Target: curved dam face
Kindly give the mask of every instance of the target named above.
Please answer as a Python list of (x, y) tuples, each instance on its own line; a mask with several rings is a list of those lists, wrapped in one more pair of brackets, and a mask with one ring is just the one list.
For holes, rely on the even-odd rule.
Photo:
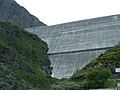
[(53, 67), (52, 76), (58, 78), (67, 78), (71, 76), (78, 68), (82, 68), (91, 61), (95, 59), (97, 57), (102, 53), (109, 49), (115, 45), (120, 41), (120, 15), (115, 15), (111, 16), (103, 17), (91, 19), (86, 20), (78, 21), (67, 23), (56, 25), (51, 26), (47, 26), (31, 28), (25, 29), (28, 31), (38, 35), (40, 38), (46, 42), (47, 42), (49, 48), (48, 55), (51, 61), (51, 66)]

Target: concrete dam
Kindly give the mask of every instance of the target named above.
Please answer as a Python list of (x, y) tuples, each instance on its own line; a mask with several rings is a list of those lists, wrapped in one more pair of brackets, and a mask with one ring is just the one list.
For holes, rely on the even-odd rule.
[(45, 26), (39, 27), (30, 28), (26, 29), (28, 31), (32, 33), (37, 34), (40, 38), (46, 42), (47, 42), (49, 48), (48, 55), (51, 61), (51, 66), (53, 67), (52, 76), (58, 78), (67, 78), (71, 76), (78, 68), (80, 69), (82, 68), (91, 61), (93, 60), (101, 54), (105, 52), (107, 50), (119, 43), (120, 39), (120, 15), (111, 15), (113, 16), (109, 16), (103, 17), (90, 19), (72, 22), (61, 24), (49, 26)]

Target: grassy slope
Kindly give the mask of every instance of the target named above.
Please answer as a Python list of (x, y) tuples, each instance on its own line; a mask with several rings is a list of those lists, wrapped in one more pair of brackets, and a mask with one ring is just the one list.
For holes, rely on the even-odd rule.
[[(62, 90), (89, 90), (91, 87), (91, 89), (98, 88), (115, 88), (117, 86), (117, 82), (120, 82), (120, 81), (116, 79), (120, 79), (120, 76), (118, 77), (112, 73), (111, 72), (110, 68), (108, 67), (111, 65), (115, 62), (120, 62), (120, 45), (116, 45), (116, 46), (109, 50), (103, 54), (101, 54), (98, 58), (94, 60), (83, 68), (82, 70), (77, 70), (74, 74), (73, 76), (66, 80), (62, 82), (57, 83), (51, 87), (53, 88), (51, 89)], [(120, 67), (120, 64), (118, 64), (117, 67)]]
[[(82, 72), (80, 73), (90, 71), (94, 68), (97, 67), (106, 68), (110, 68), (108, 67), (114, 63), (116, 63), (120, 62), (120, 45), (118, 45), (114, 46), (114, 47), (103, 54), (102, 54), (96, 59), (91, 62), (87, 65), (81, 70), (77, 70), (75, 74), (74, 75), (74, 76), (78, 74), (76, 73), (80, 74), (78, 73)], [(118, 67), (120, 67), (120, 64), (118, 64)]]
[(48, 48), (47, 49), (47, 44), (38, 38), (37, 36), (27, 32), (20, 28), (7, 22), (0, 22), (0, 87), (2, 87), (2, 89), (9, 90), (26, 90), (27, 88), (30, 89), (36, 89), (45, 90), (50, 87), (48, 86), (55, 81), (49, 76), (47, 76), (43, 75), (42, 70), (41, 70), (39, 65), (44, 65), (44, 66), (49, 68), (50, 66), (50, 62), (48, 58), (46, 53)]

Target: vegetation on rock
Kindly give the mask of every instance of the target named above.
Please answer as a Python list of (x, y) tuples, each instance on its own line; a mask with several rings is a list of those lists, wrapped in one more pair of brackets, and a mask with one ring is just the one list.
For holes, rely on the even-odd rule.
[(48, 49), (47, 46), (48, 45), (37, 37), (37, 36), (26, 31), (17, 26), (7, 22), (0, 22), (0, 88), (3, 90), (26, 90), (30, 89), (35, 90), (49, 90), (50, 85), (56, 81), (56, 79), (54, 79), (50, 76), (51, 72), (50, 65), (51, 64), (46, 53)]

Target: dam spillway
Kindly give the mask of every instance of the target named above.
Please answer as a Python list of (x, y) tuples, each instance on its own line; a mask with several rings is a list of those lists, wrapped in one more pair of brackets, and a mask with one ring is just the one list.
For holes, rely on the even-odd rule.
[(38, 35), (40, 38), (46, 42), (47, 42), (49, 48), (48, 53), (48, 55), (51, 61), (51, 66), (53, 67), (52, 76), (58, 78), (67, 78), (71, 76), (78, 68), (80, 69), (93, 60), (101, 54), (105, 52), (107, 50), (116, 45), (120, 40), (120, 15), (111, 15), (113, 16), (109, 16), (91, 19), (84, 20), (67, 23), (49, 26), (44, 26), (31, 28), (25, 29), (28, 31)]

